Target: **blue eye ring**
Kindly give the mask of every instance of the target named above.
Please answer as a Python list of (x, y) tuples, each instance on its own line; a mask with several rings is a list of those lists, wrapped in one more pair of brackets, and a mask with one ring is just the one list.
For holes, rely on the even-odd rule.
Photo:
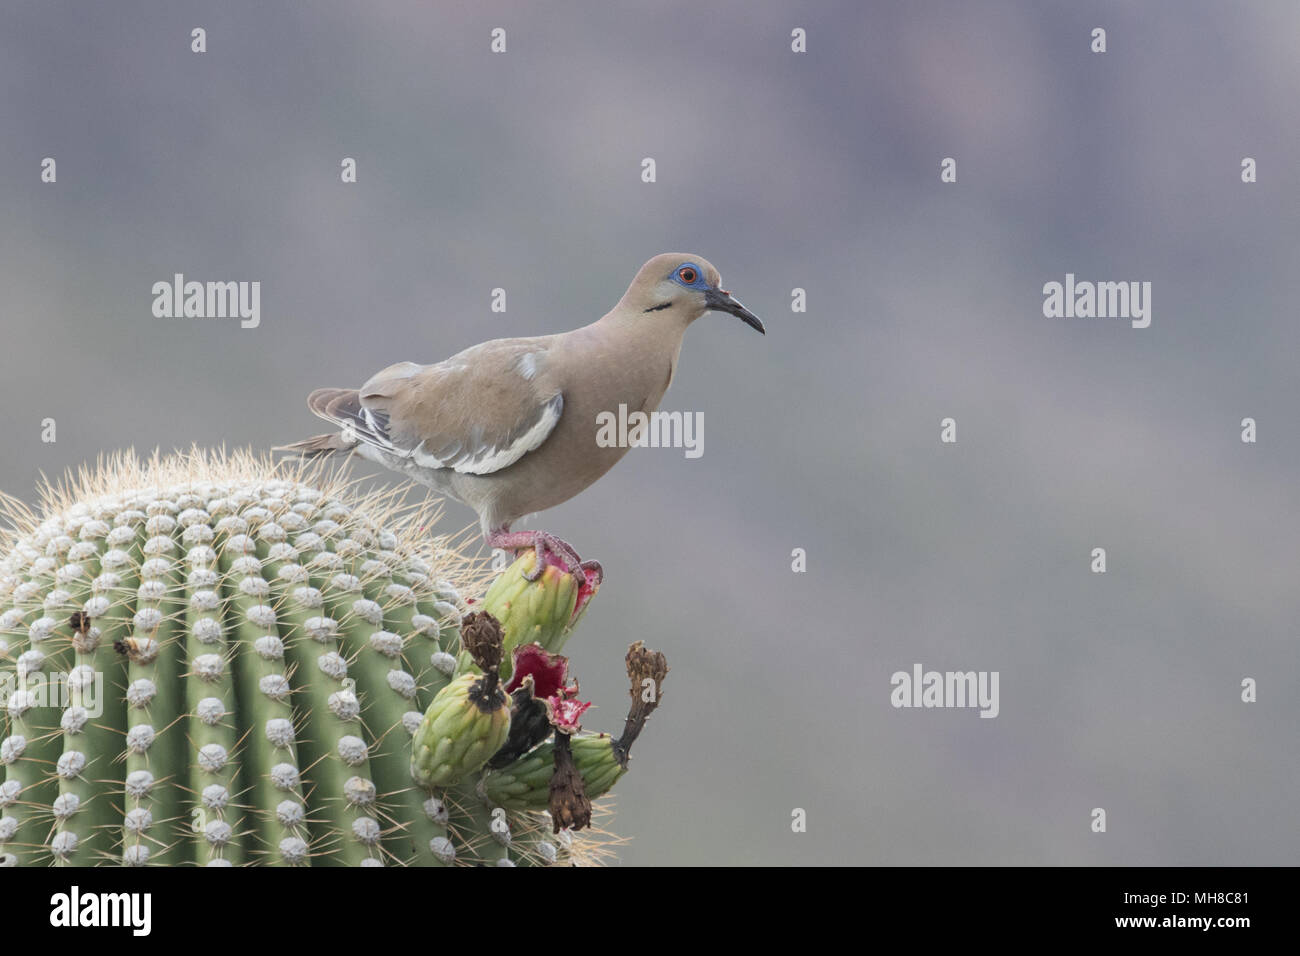
[(672, 274), (672, 280), (688, 288), (702, 288), (706, 285), (702, 271), (695, 263), (687, 262), (678, 266)]

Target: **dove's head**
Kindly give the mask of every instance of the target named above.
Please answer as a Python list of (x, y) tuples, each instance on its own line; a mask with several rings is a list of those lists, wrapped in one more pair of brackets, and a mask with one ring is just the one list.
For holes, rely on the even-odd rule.
[(718, 269), (698, 255), (670, 253), (657, 256), (642, 266), (620, 303), (620, 309), (624, 314), (678, 321), (684, 326), (708, 311), (720, 311), (735, 315), (761, 333), (765, 332), (762, 321), (721, 286)]

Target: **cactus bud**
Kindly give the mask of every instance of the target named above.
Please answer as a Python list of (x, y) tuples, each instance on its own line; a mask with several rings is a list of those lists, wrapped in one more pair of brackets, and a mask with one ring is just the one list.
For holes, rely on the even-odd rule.
[(547, 651), (559, 652), (576, 620), (576, 611), (580, 590), (585, 583), (555, 564), (548, 564), (534, 580), (529, 580), (537, 561), (535, 550), (528, 550), (494, 580), (479, 606), (500, 620), (503, 629), (506, 660), (502, 676), (509, 677), (510, 657), (516, 648), (535, 642)]
[[(493, 804), (512, 810), (536, 810), (549, 809), (551, 780), (556, 770), (555, 741), (546, 741), (522, 757), (501, 768), (492, 770), (485, 774), (483, 784), (484, 793)], [(556, 734), (566, 738), (574, 765), (581, 776), (586, 796), (594, 800), (608, 792), (627, 769), (616, 752), (614, 739), (607, 734), (573, 735)]]
[(411, 769), (413, 778), (424, 788), (454, 786), (482, 768), (507, 740), (510, 724), (510, 699), (500, 685), (498, 672), (502, 651), (501, 626), (491, 614), (483, 613), (466, 615), (461, 630), (462, 644), (484, 673), (464, 673), (441, 690), (429, 706), (412, 742)]

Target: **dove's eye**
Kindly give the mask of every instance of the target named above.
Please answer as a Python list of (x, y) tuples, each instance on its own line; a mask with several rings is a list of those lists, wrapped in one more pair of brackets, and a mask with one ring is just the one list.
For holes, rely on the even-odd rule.
[(688, 266), (679, 269), (678, 276), (683, 283), (692, 284), (697, 280), (697, 271), (693, 268)]

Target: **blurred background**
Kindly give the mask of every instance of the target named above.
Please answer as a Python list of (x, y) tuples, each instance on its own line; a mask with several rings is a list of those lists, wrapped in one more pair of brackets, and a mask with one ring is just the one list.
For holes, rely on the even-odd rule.
[[(0, 489), (32, 501), (36, 481), (113, 449), (222, 445), (262, 449), (322, 431), (303, 401), (314, 386), (355, 385), (394, 360), (436, 361), (483, 339), (560, 331), (590, 322), (614, 305), (643, 261), (664, 250), (703, 254), (769, 329), (764, 339), (730, 316), (708, 315), (691, 328), (665, 409), (704, 413), (704, 456), (640, 448), (585, 494), (535, 521), (604, 563), (609, 579), (571, 646), (593, 727), (618, 728), (627, 702), (622, 652), (635, 639), (666, 651), (673, 673), (616, 799), (623, 864), (1294, 864), (1300, 851), (1296, 618), (1300, 256), (1300, 7), (1291, 1), (1058, 4), (937, 2), (562, 4), (335, 2), (7, 3), (0, 24), (0, 310), (3, 325)], [(179, 271), (189, 279), (261, 281), (261, 324), (153, 317), (151, 285)], [(890, 707), (890, 674), (912, 668), (1000, 672), (1000, 715)], [(1043, 285), (1066, 276), (1152, 282), (1152, 323), (1043, 317)], [(1107, 548), (1107, 574), (1089, 572), (1092, 548)], [(1259, 680), (1259, 703), (1240, 702), (1244, 677)], [(957, 444), (939, 443), (942, 418), (957, 420)], [(357, 159), (358, 183), (340, 183), (342, 158)], [(1091, 808), (1106, 808), (1108, 833), (1090, 832)], [(1258, 420), (1258, 443), (1239, 440), (1244, 416)], [(490, 312), (492, 288), (507, 289), (508, 312)], [(1259, 182), (1241, 183), (1242, 158), (1257, 160)], [(1090, 52), (1092, 28), (1107, 29), (1107, 53)], [(57, 159), (57, 184), (39, 181), (45, 156)], [(957, 159), (957, 183), (939, 182), (944, 157)], [(202, 26), (208, 52), (190, 52), (190, 29)], [(792, 549), (807, 549), (807, 573), (791, 572)], [(57, 420), (57, 443), (40, 441), (42, 419)], [(657, 183), (641, 182), (642, 158), (656, 159)], [(506, 30), (507, 53), (488, 50), (495, 27)], [(793, 28), (807, 30), (807, 53), (791, 52)], [(791, 312), (793, 288), (807, 290), (807, 312)], [(450, 531), (475, 520), (452, 503)], [(807, 811), (807, 833), (791, 832), (793, 809)]]

